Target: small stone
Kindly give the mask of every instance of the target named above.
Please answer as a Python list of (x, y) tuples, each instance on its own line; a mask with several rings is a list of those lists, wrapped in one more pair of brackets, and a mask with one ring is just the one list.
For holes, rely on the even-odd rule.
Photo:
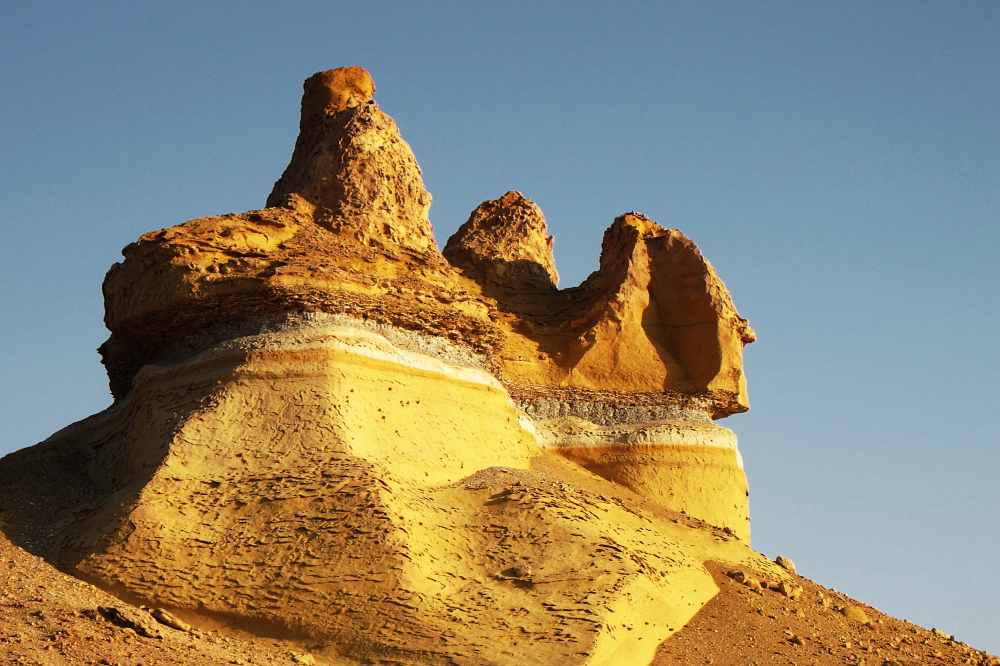
[(526, 578), (532, 575), (533, 571), (530, 565), (530, 564), (524, 563), (516, 565), (512, 568), (512, 572), (515, 577), (522, 578)]
[(191, 626), (167, 611), (161, 608), (157, 608), (151, 612), (152, 616), (161, 623), (165, 625), (180, 631), (187, 632), (191, 631)]
[(862, 608), (852, 605), (847, 605), (840, 611), (846, 618), (859, 623), (867, 625), (872, 624), (866, 613)]
[(728, 576), (737, 582), (745, 585), (749, 587), (760, 587), (760, 581), (752, 575), (742, 570), (738, 570), (727, 573)]
[(790, 599), (794, 599), (800, 596), (803, 592), (803, 588), (788, 581), (782, 581), (777, 587), (777, 591)]
[(803, 646), (807, 643), (804, 638), (798, 635), (793, 635), (790, 639), (791, 642), (798, 645)]
[(741, 570), (727, 572), (727, 576), (738, 582), (742, 583), (746, 580), (749, 575), (745, 572)]
[(292, 659), (295, 663), (302, 664), (312, 665), (316, 664), (315, 658), (310, 654), (299, 654), (291, 653)]
[(109, 622), (125, 629), (129, 629), (140, 635), (152, 638), (162, 638), (161, 634), (156, 623), (151, 621), (148, 615), (133, 608), (122, 605), (116, 606), (98, 607), (98, 612)]
[(791, 573), (794, 574), (796, 573), (796, 569), (793, 561), (788, 558), (779, 555), (774, 561), (777, 564)]

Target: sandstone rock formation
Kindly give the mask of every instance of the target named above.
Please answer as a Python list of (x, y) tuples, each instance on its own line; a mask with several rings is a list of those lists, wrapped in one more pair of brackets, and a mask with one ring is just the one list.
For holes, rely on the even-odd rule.
[(436, 248), (427, 214), (432, 200), (422, 184), (420, 172), (410, 148), (401, 138), (392, 120), (379, 110), (372, 99), (375, 87), (367, 71), (356, 67), (347, 67), (316, 74), (305, 81), (301, 110), (300, 132), (291, 161), (266, 201), (269, 208), (306, 202), (316, 223), (366, 244), (376, 244), (387, 241), (418, 250)]
[(520, 193), (511, 191), (497, 201), (487, 201), (480, 205), (449, 240), (442, 253), (450, 263), (461, 270), (488, 291), (493, 285), (507, 287), (517, 294), (529, 291), (552, 291), (558, 283), (553, 254), (553, 237), (548, 236), (545, 219), (540, 209)]
[[(712, 560), (765, 571), (778, 582), (790, 574), (749, 549), (746, 481), (734, 434), (712, 421), (748, 408), (740, 352), (754, 337), (716, 273), (690, 240), (633, 212), (617, 218), (605, 235), (600, 268), (579, 287), (559, 290), (544, 218), (537, 207), (515, 191), (478, 207), (440, 253), (426, 215), (430, 202), (411, 151), (371, 98), (374, 86), (364, 70), (343, 67), (306, 80), (300, 133), (291, 162), (261, 211), (204, 218), (145, 235), (127, 248), (104, 282), (108, 339), (101, 349), (116, 402), (112, 407), (3, 462), (10, 473), (31, 474), (32, 465), (49, 458), (87, 461), (58, 483), (80, 500), (51, 505), (60, 518), (50, 555), (66, 569), (124, 598), (153, 604), (196, 626), (207, 618), (254, 633), (312, 639), (326, 663), (489, 664), (649, 664), (657, 645), (680, 628), (718, 589), (702, 563)], [(707, 521), (715, 531), (691, 530), (676, 511)]]

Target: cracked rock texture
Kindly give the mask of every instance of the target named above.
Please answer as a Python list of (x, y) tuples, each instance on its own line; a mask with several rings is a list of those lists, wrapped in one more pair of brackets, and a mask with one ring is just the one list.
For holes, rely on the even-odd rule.
[(550, 291), (555, 289), (559, 281), (552, 252), (554, 238), (548, 235), (545, 219), (540, 209), (520, 193), (511, 191), (499, 199), (482, 203), (448, 241), (443, 252), (448, 261), (486, 289), (493, 283), (510, 287), (516, 291), (535, 290)]
[[(33, 526), (12, 516), (23, 544), (66, 570), (129, 601), (164, 609), (180, 620), (306, 643), (319, 664), (650, 664), (660, 643), (676, 632), (719, 590), (704, 561), (769, 572), (777, 582), (791, 575), (750, 549), (746, 481), (734, 434), (713, 421), (748, 408), (741, 350), (754, 336), (713, 269), (690, 240), (633, 212), (616, 218), (604, 237), (600, 268), (580, 286), (560, 290), (543, 214), (517, 191), (480, 205), (440, 253), (427, 218), (430, 204), (416, 161), (390, 118), (373, 101), (374, 83), (360, 67), (318, 73), (305, 81), (300, 134), (290, 163), (261, 211), (203, 218), (141, 236), (103, 283), (109, 339), (100, 347), (116, 403), (108, 409), (0, 462), (0, 473), (34, 480), (52, 525)], [(36, 471), (63, 460), (58, 477)]]

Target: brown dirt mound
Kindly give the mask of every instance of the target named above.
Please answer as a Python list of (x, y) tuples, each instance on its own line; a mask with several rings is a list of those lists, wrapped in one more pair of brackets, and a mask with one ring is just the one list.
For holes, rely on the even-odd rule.
[[(692, 620), (686, 627), (662, 644), (653, 666), (678, 666), (712, 664), (716, 666), (782, 665), (812, 665), (915, 666), (919, 664), (963, 664), (1000, 665), (1000, 659), (972, 648), (945, 635), (886, 615), (875, 609), (799, 576), (794, 578), (803, 589), (799, 598), (791, 599), (774, 589), (751, 588), (727, 576), (727, 569), (714, 563), (707, 563), (721, 591)], [(870, 623), (863, 624), (847, 616), (859, 616), (849, 608), (861, 609)]]

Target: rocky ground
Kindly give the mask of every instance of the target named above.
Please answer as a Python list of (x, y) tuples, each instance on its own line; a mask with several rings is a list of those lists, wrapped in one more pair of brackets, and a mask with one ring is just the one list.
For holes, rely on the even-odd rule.
[[(878, 666), (921, 664), (972, 664), (1000, 666), (1000, 660), (939, 632), (925, 629), (891, 617), (801, 577), (796, 579), (803, 589), (799, 597), (792, 600), (777, 590), (746, 586), (729, 577), (725, 568), (709, 564), (721, 591), (683, 630), (661, 645), (654, 666), (713, 664), (719, 666), (842, 664)], [(209, 664), (239, 664), (256, 665), (317, 663), (301, 645), (264, 639), (249, 640), (225, 629), (193, 628), (186, 632), (156, 621), (147, 609), (133, 607), (91, 585), (61, 573), (46, 562), (22, 550), (0, 534), (0, 574), (5, 582), (0, 596), (0, 664), (59, 666), (71, 664), (121, 666), (203, 666)], [(851, 607), (864, 611), (869, 624), (847, 617), (843, 611)]]
[(845, 664), (863, 666), (908, 666), (920, 664), (967, 664), (1000, 665), (1000, 659), (975, 649), (938, 630), (928, 630), (895, 618), (801, 577), (795, 577), (802, 590), (797, 598), (789, 598), (776, 589), (742, 584), (730, 577), (726, 568), (708, 563), (721, 592), (700, 611), (685, 628), (660, 646), (654, 666), (709, 664), (717, 666), (779, 665), (788, 664), (795, 666)]
[[(207, 621), (184, 632), (155, 620), (148, 609), (132, 606), (94, 586), (66, 574), (9, 541), (7, 534), (36, 552), (50, 551), (53, 537), (44, 510), (33, 500), (31, 479), (39, 477), (26, 469), (0, 483), (8, 496), (0, 515), (0, 665), (64, 666), (70, 664), (117, 666), (202, 666), (220, 664), (270, 665), (314, 663), (335, 666), (354, 662), (333, 663), (311, 657), (309, 644), (253, 637)], [(753, 571), (744, 571), (745, 583), (737, 582), (730, 567), (707, 563), (721, 591), (684, 628), (660, 646), (653, 666), (701, 666), (808, 665), (897, 666), (924, 664), (966, 664), (1000, 666), (998, 658), (976, 650), (939, 631), (925, 629), (896, 619), (800, 576), (786, 594)], [(642, 499), (599, 478), (576, 475), (574, 480), (589, 492), (613, 494), (622, 501), (652, 510)], [(722, 538), (727, 535), (699, 519), (661, 509), (662, 516)], [(45, 459), (47, 473), (58, 478), (68, 473), (73, 461)], [(544, 478), (560, 476), (560, 460), (543, 458), (538, 469)], [(66, 489), (67, 497), (55, 497), (57, 505), (80, 501), (68, 483), (46, 486)], [(483, 472), (470, 479), (487, 485), (500, 482)], [(535, 473), (520, 471), (527, 478)]]
[(62, 666), (70, 664), (124, 666), (203, 666), (211, 664), (247, 664), (258, 665), (315, 663), (311, 657), (282, 643), (262, 641), (251, 642), (214, 631), (181, 631), (156, 621), (147, 610), (133, 607), (91, 585), (64, 574), (43, 560), (21, 550), (0, 533), (0, 579), (4, 580), (0, 598), (0, 665)]

